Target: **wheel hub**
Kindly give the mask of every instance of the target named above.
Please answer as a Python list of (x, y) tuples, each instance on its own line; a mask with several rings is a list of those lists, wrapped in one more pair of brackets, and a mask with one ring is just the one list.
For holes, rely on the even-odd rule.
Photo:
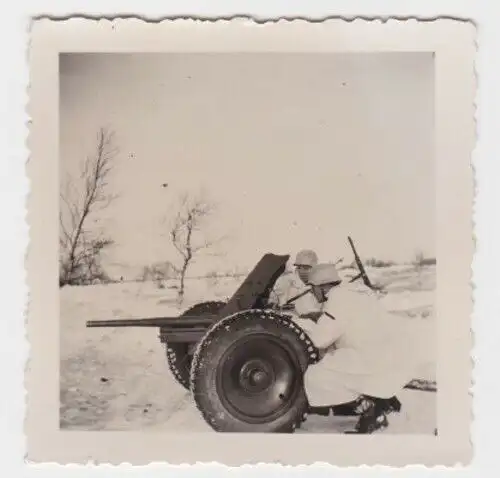
[(291, 358), (291, 354), (278, 338), (261, 334), (253, 334), (237, 341), (224, 355), (217, 370), (217, 393), (227, 409), (244, 421), (257, 423), (272, 420), (286, 411), (299, 387), (297, 379), (299, 370), (296, 361)]
[(239, 384), (242, 388), (242, 389), (251, 393), (258, 393), (263, 391), (271, 385), (274, 379), (273, 371), (269, 364), (261, 360), (254, 359), (246, 362), (241, 368), (239, 376)]

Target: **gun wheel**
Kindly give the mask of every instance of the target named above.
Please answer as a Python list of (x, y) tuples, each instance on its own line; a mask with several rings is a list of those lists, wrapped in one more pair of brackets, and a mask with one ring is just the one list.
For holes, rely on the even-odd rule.
[[(192, 359), (192, 353), (190, 348), (190, 344), (177, 342), (170, 343), (166, 342), (166, 354), (168, 366), (176, 381), (188, 391), (190, 387), (190, 374)], [(194, 316), (200, 316), (217, 313), (225, 306), (225, 302), (219, 301), (210, 301), (199, 303), (188, 309), (180, 317), (187, 315)]]
[(303, 387), (303, 374), (309, 363), (317, 359), (317, 351), (305, 332), (289, 318), (274, 311), (262, 310), (250, 310), (235, 314), (216, 323), (198, 344), (193, 359), (191, 371), (191, 388), (196, 405), (207, 423), (216, 431), (229, 432), (292, 433), (300, 424), (307, 409), (307, 401)]

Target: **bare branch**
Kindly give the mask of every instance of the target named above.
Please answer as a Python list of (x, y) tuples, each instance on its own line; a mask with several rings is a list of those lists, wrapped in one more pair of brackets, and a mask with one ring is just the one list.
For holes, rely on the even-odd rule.
[[(114, 160), (119, 151), (114, 145), (114, 133), (102, 128), (97, 132), (97, 141), (94, 154), (87, 156), (81, 165), (79, 177), (82, 186), (78, 188), (75, 179), (67, 175), (65, 182), (64, 193), (60, 193), (61, 205), (66, 210), (60, 212), (60, 245), (63, 250), (64, 256), (61, 267), (64, 277), (60, 277), (60, 284), (71, 283), (84, 279), (75, 276), (82, 275), (89, 280), (93, 280), (93, 276), (102, 277), (104, 272), (100, 269), (99, 260), (101, 252), (112, 244), (112, 240), (105, 238), (93, 237), (88, 226), (89, 220), (95, 213), (108, 207), (117, 196), (108, 192), (108, 178), (114, 167)], [(64, 222), (65, 216), (68, 223)]]
[(185, 280), (188, 269), (200, 254), (215, 255), (212, 250), (216, 244), (220, 243), (223, 238), (209, 239), (205, 236), (205, 228), (210, 218), (216, 209), (214, 204), (202, 196), (192, 197), (185, 193), (180, 196), (177, 211), (172, 221), (169, 231), (170, 242), (179, 255), (179, 266), (173, 266), (179, 277), (180, 285), (178, 290), (179, 300), (182, 301), (185, 288)]

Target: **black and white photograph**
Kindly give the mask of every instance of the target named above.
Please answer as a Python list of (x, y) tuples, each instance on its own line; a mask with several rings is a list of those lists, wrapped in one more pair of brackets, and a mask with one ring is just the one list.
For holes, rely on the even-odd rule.
[[(437, 72), (439, 57), (430, 49), (307, 51), (228, 49), (172, 51), (96, 51), (86, 48), (57, 53), (58, 335), (59, 430), (63, 432), (116, 432), (194, 434), (216, 442), (221, 434), (281, 434), (329, 436), (368, 435), (438, 439), (447, 422), (438, 416), (440, 385), (449, 386), (452, 375), (438, 374), (444, 346), (439, 343), (440, 275), (454, 253), (451, 248), (442, 261), (439, 191), (445, 174), (438, 164)], [(448, 209), (450, 221), (460, 214)]]
[[(433, 151), (433, 53), (327, 54), (60, 54), (61, 285), (61, 427), (67, 429), (140, 429), (153, 426), (171, 430), (281, 432), (295, 429), (306, 433), (382, 430), (386, 433), (436, 433), (434, 300), (435, 294), (435, 161)], [(405, 370), (417, 357), (422, 367)]]

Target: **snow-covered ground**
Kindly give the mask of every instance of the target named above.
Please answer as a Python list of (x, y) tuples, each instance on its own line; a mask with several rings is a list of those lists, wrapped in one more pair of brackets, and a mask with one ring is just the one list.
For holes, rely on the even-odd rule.
[[(138, 283), (66, 287), (61, 289), (60, 346), (61, 359), (60, 378), (60, 426), (65, 429), (82, 430), (155, 430), (205, 432), (212, 431), (199, 415), (188, 392), (175, 382), (168, 369), (164, 350), (157, 337), (157, 330), (153, 328), (85, 328), (86, 320), (172, 315), (178, 315), (180, 311), (175, 302), (176, 291), (168, 286), (161, 290), (152, 283)], [(431, 382), (435, 380), (435, 357), (436, 347), (434, 307), (435, 281), (435, 266), (417, 268), (409, 265), (384, 268), (369, 268), (368, 272), (373, 281), (384, 284), (388, 294), (381, 298), (388, 309), (399, 315), (406, 322), (422, 345), (422, 354), (425, 358), (416, 378)], [(403, 407), (402, 413), (391, 417), (390, 427), (383, 433), (433, 433), (436, 427), (436, 393), (427, 391), (404, 390), (400, 397)], [(187, 296), (182, 309), (200, 301), (230, 297), (243, 278), (229, 278), (219, 279), (193, 279), (187, 281)], [(297, 433), (337, 433), (352, 428), (355, 418), (310, 416)], [(341, 272), (346, 275), (354, 273), (348, 269)]]

